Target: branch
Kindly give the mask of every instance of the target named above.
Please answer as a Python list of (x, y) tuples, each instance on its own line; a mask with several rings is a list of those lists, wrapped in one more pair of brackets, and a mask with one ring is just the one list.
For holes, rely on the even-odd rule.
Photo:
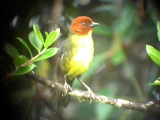
[[(129, 100), (117, 99), (108, 97), (96, 94), (93, 95), (95, 96), (93, 100), (95, 102), (101, 103), (108, 104), (121, 108), (124, 108), (129, 109), (147, 112), (160, 112), (160, 104), (158, 104), (152, 101), (145, 103), (139, 103), (128, 101)], [(31, 78), (37, 82), (38, 82), (52, 89), (55, 89), (61, 92), (65, 92), (64, 86), (61, 84), (57, 83), (45, 78), (38, 75), (32, 72), (31, 72), (27, 75)], [(84, 100), (90, 100), (90, 97), (89, 97), (87, 92), (85, 91), (80, 90), (72, 88), (72, 91), (71, 91), (66, 94), (72, 95), (70, 96), (74, 96), (81, 100), (83, 99)]]

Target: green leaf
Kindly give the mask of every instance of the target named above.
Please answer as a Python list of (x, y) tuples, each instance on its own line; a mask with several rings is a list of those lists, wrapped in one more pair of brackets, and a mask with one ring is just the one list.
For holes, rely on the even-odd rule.
[(48, 32), (45, 32), (45, 36), (47, 37), (49, 35)]
[(29, 53), (32, 58), (33, 56), (31, 50), (28, 45), (22, 38), (18, 37), (15, 39), (17, 39), (25, 46)]
[(40, 52), (43, 46), (43, 44), (41, 40), (40, 40), (38, 36), (37, 38), (37, 36), (33, 30), (32, 33), (31, 31), (28, 37), (30, 42), (35, 49), (39, 52)]
[(14, 62), (15, 67), (18, 68), (24, 63), (28, 61), (29, 60), (26, 56), (22, 55), (20, 55), (16, 57), (13, 62)]
[(57, 53), (58, 49), (59, 48), (54, 47), (52, 48), (50, 48), (46, 50), (43, 54), (36, 59), (35, 58), (34, 62), (37, 61), (43, 60), (49, 58), (53, 56)]
[(158, 78), (153, 82), (155, 83), (151, 83), (148, 85), (160, 85), (160, 77)]
[(157, 28), (158, 30), (157, 35), (160, 42), (160, 20), (157, 24)]
[(26, 66), (22, 67), (20, 66), (29, 60), (26, 56), (22, 55), (20, 55), (14, 59), (14, 64), (16, 68), (16, 69), (13, 73), (12, 75), (14, 76), (19, 75), (25, 74), (33, 70), (36, 66), (35, 64), (30, 64)]
[(45, 48), (48, 48), (58, 37), (60, 33), (60, 29), (58, 27), (57, 29), (49, 33), (49, 36), (48, 34), (44, 44)]
[(11, 44), (7, 43), (6, 42), (4, 49), (8, 54), (14, 58), (18, 56), (19, 54), (18, 50)]
[(37, 25), (34, 24), (33, 27), (35, 34), (37, 38), (37, 39), (41, 40), (41, 41), (44, 45), (44, 39)]
[(153, 47), (149, 45), (146, 45), (146, 49), (149, 56), (151, 58), (153, 62), (160, 66), (160, 52), (156, 49)]
[(12, 76), (22, 75), (27, 73), (33, 70), (36, 66), (35, 64), (30, 64), (30, 65), (23, 67), (21, 67), (14, 72), (13, 72)]

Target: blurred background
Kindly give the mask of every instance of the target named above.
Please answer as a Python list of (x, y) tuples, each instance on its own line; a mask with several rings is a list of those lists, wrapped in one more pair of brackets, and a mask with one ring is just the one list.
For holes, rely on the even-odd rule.
[[(158, 49), (160, 45), (158, 41), (156, 24), (160, 17), (160, 5), (158, 0), (79, 0), (19, 0), (5, 1), (3, 0), (3, 4), (1, 1), (1, 12), (0, 33), (1, 37), (0, 52), (0, 68), (1, 72), (0, 76), (3, 78), (7, 72), (10, 72), (14, 70), (12, 58), (3, 50), (5, 43), (8, 42), (16, 46), (21, 54), (27, 55), (28, 54), (21, 44), (14, 38), (18, 36), (25, 39), (28, 44), (28, 34), (32, 29), (32, 24), (38, 24), (38, 25), (43, 34), (45, 31), (49, 32), (59, 26), (61, 30), (61, 36), (53, 46), (60, 44), (67, 36), (70, 23), (76, 16), (89, 16), (96, 22), (100, 23), (100, 25), (94, 29), (93, 36), (95, 47), (95, 56), (92, 64), (90, 68), (82, 77), (83, 81), (96, 93), (110, 97), (119, 98), (139, 102), (147, 102), (153, 100), (159, 100), (160, 87), (152, 86), (148, 84), (154, 82), (155, 79), (159, 77), (159, 67), (152, 62), (148, 56), (146, 50), (146, 44), (152, 45)], [(13, 77), (7, 80), (1, 79), (0, 90), (1, 99), (0, 100), (0, 110), (1, 118), (16, 120), (160, 120), (160, 114), (156, 114), (123, 109), (99, 103), (79, 102), (76, 98), (72, 97), (69, 106), (58, 113), (54, 111), (52, 90), (38, 83), (37, 83), (24, 75), (23, 76)], [(54, 57), (37, 63), (36, 73), (42, 76), (50, 79), (54, 79), (54, 70), (56, 62), (56, 56)], [(73, 87), (78, 89), (87, 90), (75, 79)], [(33, 53), (35, 52), (33, 48)]]

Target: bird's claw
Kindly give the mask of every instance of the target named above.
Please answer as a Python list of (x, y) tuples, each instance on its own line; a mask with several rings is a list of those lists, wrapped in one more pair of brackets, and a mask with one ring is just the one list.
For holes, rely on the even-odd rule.
[(90, 98), (90, 102), (88, 103), (92, 103), (93, 99), (94, 101), (95, 95), (91, 89), (83, 82), (79, 79), (78, 79), (84, 86), (87, 90), (88, 92), (88, 97)]
[(64, 84), (64, 95), (63, 93), (64, 97), (68, 92), (68, 91), (72, 91), (72, 89), (70, 85), (66, 82)]
[[(87, 96), (89, 99), (89, 103), (92, 103), (93, 99), (94, 101), (95, 96), (93, 92), (90, 88), (87, 88), (87, 95), (89, 96)], [(81, 102), (85, 101), (85, 99), (80, 97), (78, 97), (79, 102)]]
[(88, 96), (90, 100), (89, 99), (89, 103), (92, 103), (93, 99), (94, 101), (95, 96), (93, 92), (89, 87), (88, 89), (87, 93), (88, 91)]

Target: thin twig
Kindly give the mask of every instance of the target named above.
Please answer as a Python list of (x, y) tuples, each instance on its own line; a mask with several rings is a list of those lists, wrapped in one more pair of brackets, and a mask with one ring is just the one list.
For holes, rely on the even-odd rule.
[(45, 47), (44, 49), (31, 59), (28, 61), (22, 64), (20, 67), (23, 67), (28, 65), (32, 63), (33, 63), (33, 61), (43, 54), (46, 50)]
[[(160, 104), (158, 103), (156, 103), (152, 101), (150, 101), (146, 103), (139, 103), (133, 102), (126, 100), (113, 98), (100, 95), (96, 94), (94, 94), (95, 98), (94, 96), (93, 102), (101, 103), (105, 104), (109, 104), (120, 108), (124, 108), (128, 109), (141, 111), (148, 112), (160, 112)], [(40, 76), (32, 72), (31, 72), (27, 75), (31, 78), (37, 82), (38, 82), (50, 88), (57, 90), (61, 92), (65, 92), (64, 86), (61, 84), (54, 82), (53, 82), (50, 80)], [(70, 94), (69, 95), (77, 97), (80, 100), (90, 100), (90, 97), (89, 97), (87, 92), (85, 91), (80, 90), (72, 88), (72, 91), (71, 91), (66, 94)]]

